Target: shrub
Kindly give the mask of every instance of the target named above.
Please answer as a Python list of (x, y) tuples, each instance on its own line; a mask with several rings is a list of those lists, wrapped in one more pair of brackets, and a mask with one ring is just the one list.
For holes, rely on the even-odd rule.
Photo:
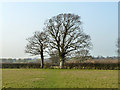
[[(68, 69), (95, 69), (110, 70), (120, 70), (119, 66), (120, 68), (120, 64), (116, 63), (89, 63), (83, 62), (85, 63), (65, 63), (65, 67), (63, 68)], [(2, 66), (2, 68), (40, 68), (40, 63), (3, 63)], [(59, 66), (58, 65), (54, 65), (50, 63), (46, 63), (44, 66), (45, 69), (49, 68), (52, 69), (59, 68)]]

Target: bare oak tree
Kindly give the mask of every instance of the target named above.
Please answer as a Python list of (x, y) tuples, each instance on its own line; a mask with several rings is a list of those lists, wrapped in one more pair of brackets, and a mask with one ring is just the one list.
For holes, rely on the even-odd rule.
[(64, 63), (66, 55), (73, 52), (77, 52), (81, 50), (85, 49), (89, 50), (91, 45), (90, 39), (91, 40), (89, 35), (84, 34), (81, 27), (82, 22), (81, 24), (80, 16), (69, 13), (67, 14), (60, 14), (49, 19), (45, 22), (45, 26), (44, 30), (45, 29), (47, 34), (49, 38), (49, 47), (51, 47), (51, 49), (56, 49), (58, 51), (60, 60), (60, 68), (64, 68)]
[(28, 44), (26, 46), (25, 52), (28, 53), (30, 53), (32, 55), (40, 55), (41, 57), (41, 68), (45, 67), (44, 66), (44, 57), (43, 53), (45, 48), (47, 48), (47, 43), (46, 45), (47, 39), (47, 37), (44, 32), (42, 32), (36, 31), (33, 36), (27, 39), (28, 40)]

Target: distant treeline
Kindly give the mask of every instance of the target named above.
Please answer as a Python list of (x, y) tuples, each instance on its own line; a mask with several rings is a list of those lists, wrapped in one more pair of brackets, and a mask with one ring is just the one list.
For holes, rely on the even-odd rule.
[(1, 61), (2, 59), (2, 63), (33, 63), (34, 62), (39, 63), (40, 61), (40, 59), (36, 59), (28, 58), (21, 59), (20, 57), (19, 59), (13, 58), (7, 58), (9, 59), (5, 58), (4, 58), (0, 59)]
[[(64, 68), (67, 69), (93, 69), (108, 70), (120, 70), (119, 66), (120, 68), (120, 64), (116, 63), (65, 63), (65, 64)], [(40, 63), (3, 63), (2, 66), (2, 68), (40, 68)], [(44, 68), (47, 69), (52, 69), (59, 68), (59, 65), (52, 64), (50, 63), (46, 63)]]
[[(34, 58), (36, 59), (32, 58), (34, 59), (30, 58), (23, 58), (25, 59), (19, 58), (20, 59), (12, 58), (1, 58), (0, 60), (2, 60), (2, 63), (40, 63), (40, 59), (38, 58)], [(90, 57), (86, 59), (95, 59), (99, 60), (104, 59), (117, 59), (119, 58), (114, 56), (112, 57), (108, 57), (110, 56), (106, 57), (100, 56), (95, 57), (93, 56), (88, 56)], [(77, 57), (79, 58), (75, 57), (70, 57), (72, 58), (67, 58), (67, 60), (78, 60), (81, 58)], [(51, 62), (52, 60), (52, 63), (54, 59), (52, 57), (53, 60), (50, 59), (52, 58), (49, 58), (45, 59), (45, 64), (47, 62)], [(56, 56), (55, 59), (56, 61)]]

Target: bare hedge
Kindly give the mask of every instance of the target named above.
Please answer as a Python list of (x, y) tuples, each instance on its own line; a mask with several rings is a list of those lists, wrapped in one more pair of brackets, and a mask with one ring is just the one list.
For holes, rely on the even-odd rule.
[[(65, 64), (64, 68), (67, 69), (93, 69), (108, 70), (120, 70), (119, 66), (120, 68), (120, 64), (116, 63), (65, 63)], [(40, 63), (3, 63), (2, 66), (2, 68), (40, 68)], [(49, 69), (59, 68), (59, 66), (58, 65), (54, 65), (50, 63), (46, 63), (44, 67), (45, 68), (51, 68)]]

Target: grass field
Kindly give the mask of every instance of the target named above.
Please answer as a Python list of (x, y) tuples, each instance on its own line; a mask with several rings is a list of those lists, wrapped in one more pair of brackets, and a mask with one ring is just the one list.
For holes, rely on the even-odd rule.
[(82, 70), (76, 69), (78, 70), (72, 69), (73, 70), (67, 69), (33, 69), (3, 69), (2, 72), (2, 87), (11, 88), (118, 88), (118, 71), (116, 70)]

